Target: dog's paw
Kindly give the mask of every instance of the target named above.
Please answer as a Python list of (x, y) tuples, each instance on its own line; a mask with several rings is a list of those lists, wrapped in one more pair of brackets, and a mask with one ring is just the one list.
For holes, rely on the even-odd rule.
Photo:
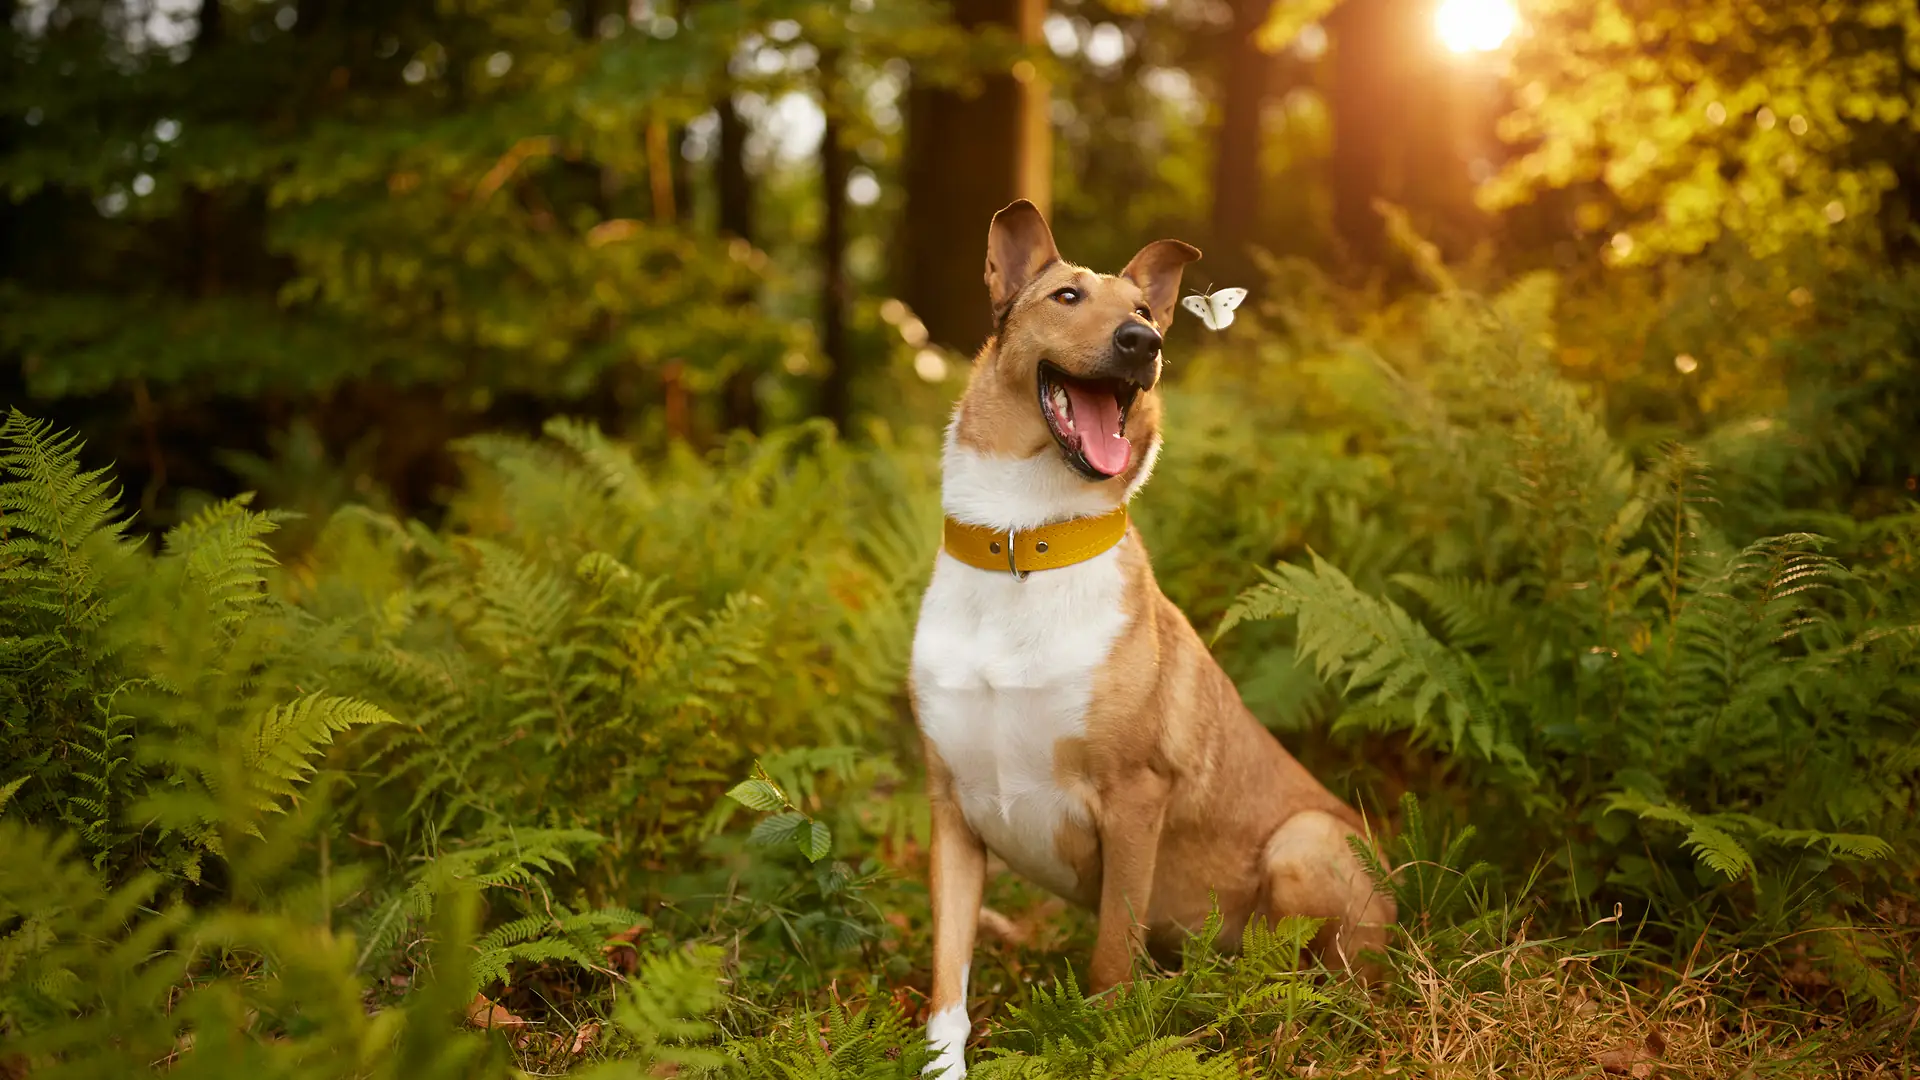
[(937, 1013), (928, 1020), (927, 1040), (937, 1053), (936, 1057), (923, 1071), (923, 1075), (932, 1074), (939, 1070), (946, 1070), (939, 1073), (941, 1080), (960, 1080), (967, 1074), (963, 1055), (964, 1047), (971, 1030), (971, 1025), (963, 1008), (956, 1006)]
[(930, 1076), (937, 1073), (942, 1080), (963, 1080), (966, 1074), (966, 1069), (961, 1046), (950, 1044), (942, 1049), (938, 1057), (923, 1069), (923, 1076)]

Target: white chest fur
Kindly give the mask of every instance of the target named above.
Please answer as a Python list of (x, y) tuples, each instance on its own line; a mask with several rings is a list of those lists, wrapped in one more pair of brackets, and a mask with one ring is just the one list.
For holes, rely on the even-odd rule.
[[(1061, 739), (1084, 737), (1096, 677), (1128, 621), (1120, 556), (1130, 538), (1112, 550), (1073, 566), (1033, 573), (1022, 582), (1008, 573), (976, 569), (941, 553), (920, 610), (911, 660), (919, 724), (952, 773), (961, 811), (986, 846), (1020, 874), (1058, 894), (1076, 892), (1075, 872), (1058, 855), (1054, 839), (1063, 822), (1088, 823), (1085, 805), (1057, 782), (1055, 750)], [(958, 519), (998, 527), (1031, 528), (1053, 520), (1112, 509), (1091, 499), (1091, 487), (1074, 479), (1056, 459), (994, 459), (956, 446), (950, 435), (944, 461), (943, 504)]]
[(961, 810), (984, 844), (1017, 872), (1056, 893), (1072, 895), (1077, 887), (1074, 872), (1056, 853), (1055, 835), (1065, 821), (1087, 824), (1085, 807), (1055, 779), (1055, 749), (1061, 739), (1083, 737), (1095, 678), (1126, 623), (1118, 547), (1082, 564), (1031, 574), (1023, 583), (1009, 574), (975, 569), (941, 553), (922, 606), (913, 647), (912, 665), (919, 723), (951, 772)]

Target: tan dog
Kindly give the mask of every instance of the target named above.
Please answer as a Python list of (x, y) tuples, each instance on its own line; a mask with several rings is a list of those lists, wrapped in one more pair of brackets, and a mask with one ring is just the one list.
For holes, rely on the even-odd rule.
[(1161, 592), (1124, 507), (1147, 479), (1160, 448), (1160, 332), (1174, 317), (1183, 266), (1200, 252), (1173, 239), (1150, 243), (1115, 277), (1063, 262), (1040, 212), (1023, 200), (997, 213), (990, 228), (986, 277), (998, 327), (979, 355), (948, 430), (942, 465), (946, 536), (921, 608), (911, 663), (911, 693), (925, 748), (932, 815), (933, 1009), (928, 1034), (949, 1080), (964, 1075), (967, 979), (989, 850), (1030, 880), (1099, 913), (1088, 987), (1097, 992), (1129, 978), (1138, 948), (1169, 949), (1205, 919), (1217, 897), (1231, 947), (1251, 917), (1300, 914), (1331, 919), (1314, 946), (1333, 965), (1353, 964), (1361, 950), (1381, 947), (1394, 904), (1376, 891), (1346, 842), (1363, 827), (1358, 815), (1313, 778), (1252, 716), (1185, 617)]

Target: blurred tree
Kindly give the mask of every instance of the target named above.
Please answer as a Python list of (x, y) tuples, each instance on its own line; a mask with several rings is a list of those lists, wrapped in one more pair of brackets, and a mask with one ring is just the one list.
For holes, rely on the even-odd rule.
[(1232, 0), (1232, 21), (1226, 36), (1219, 96), (1221, 120), (1215, 137), (1213, 191), (1208, 250), (1209, 272), (1227, 281), (1248, 280), (1253, 265), (1247, 243), (1251, 227), (1261, 220), (1262, 179), (1260, 165), (1264, 141), (1261, 121), (1275, 59), (1259, 32), (1266, 25), (1273, 0)]
[[(1332, 135), (1323, 163), (1330, 208), (1327, 219), (1338, 256), (1356, 274), (1368, 277), (1386, 269), (1410, 281), (1410, 269), (1396, 261), (1378, 206), (1383, 200), (1408, 212), (1410, 220), (1449, 257), (1463, 257), (1488, 236), (1490, 223), (1472, 199), (1476, 178), (1486, 176), (1494, 131), (1486, 103), (1498, 93), (1494, 67), (1478, 56), (1449, 59), (1435, 35), (1432, 4), (1415, 0), (1278, 0), (1270, 3), (1255, 39), (1270, 53), (1313, 38), (1315, 55), (1330, 42), (1331, 50), (1312, 81), (1324, 95)], [(1222, 159), (1247, 139), (1243, 136), (1222, 137)], [(1223, 168), (1218, 189), (1222, 199), (1231, 191)]]
[[(981, 277), (986, 223), (993, 213), (1017, 198), (1028, 198), (1045, 210), (1050, 206), (1051, 140), (1047, 85), (1033, 61), (1023, 58), (1002, 69), (951, 86), (922, 80), (918, 71), (909, 97), (905, 219), (901, 231), (901, 293), (936, 342), (967, 353), (978, 347), (992, 327)], [(1022, 47), (1038, 44), (1045, 5), (1041, 0), (953, 0), (953, 18), (960, 27), (972, 31), (997, 31)]]
[[(589, 414), (613, 426), (668, 416), (664, 429), (683, 436), (760, 422), (759, 386), (815, 347), (820, 327), (784, 306), (751, 304), (768, 275), (813, 280), (804, 265), (773, 265), (757, 247), (755, 171), (787, 166), (754, 149), (738, 100), (768, 101), (818, 93), (819, 55), (838, 48), (867, 76), (889, 57), (924, 67), (928, 85), (956, 85), (990, 54), (948, 24), (939, 4), (776, 0), (704, 5), (573, 0), (502, 4), (487, 0), (209, 0), (184, 10), (135, 0), (51, 0), (15, 10), (0, 89), (0, 171), (10, 203), (11, 254), (0, 266), (0, 344), (9, 394), (87, 433), (97, 451), (120, 460), (151, 512), (164, 489), (227, 489), (233, 480), (210, 450), (270, 451), (269, 433), (305, 415), (336, 449), (376, 433), (378, 479), (415, 507), (449, 478), (446, 439), (475, 427), (528, 426), (555, 410)], [(868, 146), (867, 81), (851, 85), (833, 121), (862, 154), (894, 152)], [(780, 222), (795, 236), (811, 232), (806, 213)], [(688, 156), (712, 163), (713, 173), (695, 178)]]
[(851, 174), (838, 95), (841, 89), (837, 72), (840, 58), (836, 49), (822, 56), (820, 90), (824, 120), (819, 157), (822, 209), (818, 243), (818, 257), (821, 281), (819, 290), (821, 347), (830, 367), (822, 388), (821, 413), (846, 432), (852, 408), (852, 388), (856, 370), (847, 335), (848, 280), (845, 263), (847, 236), (847, 187)]
[[(47, 236), (17, 263), (4, 286), (4, 344), (18, 353), (26, 393), (98, 415), (100, 434), (159, 427), (160, 450), (229, 444), (311, 408), (331, 438), (378, 428), (389, 480), (422, 497), (443, 475), (430, 465), (450, 433), (570, 406), (612, 418), (645, 405), (650, 374), (689, 360), (712, 377), (771, 362), (792, 344), (793, 329), (742, 317), (726, 300), (755, 270), (673, 221), (668, 131), (708, 109), (706, 90), (750, 11), (722, 6), (698, 33), (658, 9), (643, 25), (576, 0), (514, 5), (303, 0), (278, 4), (208, 0), (195, 18), (174, 19), (144, 3), (38, 4), (16, 40), (6, 111), (33, 126), (4, 164), (10, 194), (46, 213)], [(217, 487), (218, 475), (207, 467), (178, 474), (178, 482)], [(117, 457), (148, 458), (110, 437), (98, 442)], [(138, 423), (110, 422), (114, 400)]]
[[(731, 78), (721, 81), (714, 106), (716, 139), (714, 155), (714, 184), (717, 209), (717, 228), (722, 236), (750, 245), (754, 239), (753, 191), (747, 167), (746, 152), (747, 126), (734, 102), (734, 83)], [(758, 372), (744, 367), (727, 376), (724, 393), (725, 418), (728, 428), (761, 429), (761, 412), (755, 389)], [(742, 306), (752, 300), (752, 289), (741, 288), (728, 299)]]

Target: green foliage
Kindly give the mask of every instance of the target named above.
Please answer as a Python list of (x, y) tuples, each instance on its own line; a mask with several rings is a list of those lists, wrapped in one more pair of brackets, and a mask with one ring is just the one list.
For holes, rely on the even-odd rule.
[(1481, 914), (1496, 906), (1490, 891), (1498, 872), (1494, 865), (1483, 860), (1469, 860), (1469, 851), (1478, 830), (1470, 824), (1450, 834), (1434, 835), (1418, 799), (1409, 791), (1400, 798), (1400, 831), (1389, 843), (1386, 861), (1357, 836), (1348, 840), (1358, 859), (1380, 887), (1390, 891), (1396, 902), (1398, 920), (1424, 937), (1445, 926)]
[[(335, 936), (307, 912), (249, 909), (244, 905), (205, 909), (157, 901), (158, 878), (145, 874), (116, 888), (78, 858), (72, 841), (14, 821), (0, 821), (0, 843), (10, 854), (0, 872), (0, 975), (0, 1025), (11, 1060), (37, 1075), (105, 1078), (137, 1075), (160, 1065), (184, 1076), (365, 1077), (505, 1077), (510, 1075), (498, 1043), (450, 1030), (467, 1001), (464, 979), (427, 976), (400, 1007), (368, 1010), (352, 962), (352, 939)], [(434, 926), (431, 972), (458, 972), (476, 909), (469, 894), (447, 905)], [(245, 879), (276, 861), (270, 845), (298, 840), (295, 834), (281, 833), (231, 848), (235, 874)]]
[[(404, 992), (409, 1001), (451, 986), (458, 1014), (477, 988), (506, 994), (557, 971), (608, 981), (632, 955), (659, 986), (619, 998), (610, 1016), (631, 1057), (692, 1065), (721, 1060), (676, 1047), (697, 1032), (665, 1018), (710, 1012), (716, 998), (711, 957), (684, 971), (635, 943), (656, 921), (636, 909), (668, 875), (684, 875), (722, 819), (707, 812), (755, 749), (719, 735), (759, 724), (788, 738), (852, 731), (893, 706), (918, 572), (912, 494), (884, 487), (907, 476), (887, 461), (843, 448), (818, 428), (741, 450), (730, 465), (681, 458), (676, 471), (649, 475), (591, 428), (557, 423), (554, 446), (494, 440), (476, 448), (496, 467), (477, 478), (463, 533), (441, 536), (365, 510), (342, 513), (293, 575), (265, 547), (277, 521), (237, 499), (210, 506), (169, 532), (154, 555), (121, 538), (109, 499), (83, 517), (58, 512), (108, 482), (80, 469), (78, 444), (18, 415), (5, 430), (9, 571), (34, 587), (6, 594), (47, 631), (18, 638), (30, 663), (8, 673), (7, 692), (24, 719), (9, 737), (43, 740), (36, 761), (72, 762), (64, 774), (10, 758), (3, 807), (22, 855), (21, 880), (49, 893), (118, 897), (103, 916), (141, 934), (122, 956), (143, 956), (152, 935), (212, 934), (235, 977), (262, 1000), (406, 975), (437, 949), (440, 979)], [(127, 1010), (162, 1009), (174, 983), (203, 978), (192, 949), (127, 986), (126, 1000), (55, 994), (79, 960), (35, 960), (72, 934), (111, 940), (25, 900), (0, 916), (9, 946), (10, 999), (0, 1026), (14, 1032), (66, 1016), (116, 1024)], [(785, 931), (839, 950), (871, 937), (875, 914), (858, 897), (875, 872), (822, 861), (809, 885), (821, 904), (783, 912)], [(788, 813), (876, 772), (853, 747), (768, 752), (759, 777)], [(689, 554), (666, 526), (709, 528), (683, 511), (698, 497), (764, 547), (709, 562), (702, 578), (661, 572)], [(352, 934), (325, 934), (325, 955), (282, 968), (283, 912), (344, 918)], [(797, 666), (772, 651), (829, 612), (857, 611), (838, 637), (812, 634)], [(286, 1022), (369, 1046), (398, 1035), (304, 1013)], [(436, 926), (483, 897), (487, 926), (462, 929), (450, 954)], [(353, 838), (373, 859), (307, 831), (340, 815), (366, 822)], [(81, 1041), (28, 1043), (54, 1058), (113, 1070)], [(782, 558), (775, 523), (821, 537), (807, 559)], [(74, 866), (71, 840), (33, 829), (71, 823), (100, 871)], [(806, 855), (825, 856), (828, 821), (805, 815)], [(226, 901), (183, 907), (174, 897), (217, 881)], [(49, 697), (38, 673), (64, 663), (67, 694)], [(93, 705), (64, 730), (50, 701)], [(226, 1025), (250, 1006), (216, 984)], [(531, 524), (552, 534), (482, 531), (490, 521)], [(752, 590), (788, 596), (792, 606), (774, 609)]]
[[(0, 428), (0, 583), (0, 624), (6, 628), (0, 639), (0, 708), (4, 708), (4, 754), (15, 808), (31, 818), (63, 812), (102, 854), (116, 846), (114, 799), (127, 796), (126, 718), (113, 712), (114, 686), (98, 671), (95, 658), (112, 652), (113, 587), (132, 554), (121, 523), (114, 521), (117, 497), (105, 470), (82, 471), (77, 440), (13, 410)], [(71, 783), (78, 800), (63, 808), (56, 805)], [(43, 783), (26, 787), (37, 774)]]
[(933, 1056), (921, 1031), (884, 1000), (870, 1000), (856, 1009), (836, 1001), (820, 1012), (801, 1011), (786, 1019), (777, 1031), (733, 1044), (738, 1061), (722, 1075), (745, 1077), (778, 1077), (784, 1080), (906, 1080), (919, 1076)]
[[(889, 461), (842, 448), (818, 428), (740, 448), (725, 468), (684, 455), (651, 474), (590, 428), (556, 421), (551, 443), (487, 438), (468, 444), (476, 459), (475, 489), (456, 509), (464, 527), (444, 537), (357, 510), (337, 518), (312, 556), (322, 583), (304, 600), (307, 610), (355, 628), (342, 645), (338, 675), (408, 722), (385, 729), (368, 745), (383, 777), (356, 797), (380, 820), (402, 824), (387, 840), (425, 852), (502, 827), (587, 830), (609, 839), (578, 883), (596, 896), (631, 895), (651, 873), (678, 872), (702, 841), (710, 808), (771, 739), (837, 742), (890, 715), (900, 684), (918, 575), (925, 499)], [(824, 847), (826, 822), (807, 823), (808, 843)]]
[(727, 796), (749, 809), (770, 815), (756, 824), (750, 838), (755, 845), (770, 847), (792, 844), (810, 863), (817, 863), (831, 850), (831, 832), (826, 824), (814, 820), (799, 809), (757, 761), (753, 776), (729, 789)]
[[(1372, 528), (1407, 538), (1397, 548), (1352, 547), (1369, 584), (1307, 551), (1308, 564), (1282, 563), (1226, 611), (1221, 631), (1259, 619), (1289, 619), (1286, 658), (1306, 659), (1341, 704), (1331, 730), (1401, 730), (1435, 748), (1499, 814), (1472, 813), (1499, 850), (1553, 858), (1551, 881), (1572, 900), (1630, 897), (1666, 917), (1693, 920), (1727, 905), (1749, 917), (1765, 893), (1818, 883), (1827, 904), (1900, 881), (1901, 852), (1913, 851), (1911, 717), (1920, 698), (1915, 649), (1920, 613), (1907, 589), (1880, 585), (1898, 545), (1865, 546), (1853, 539), (1862, 524), (1791, 506), (1789, 490), (1713, 484), (1720, 462), (1678, 443), (1636, 465), (1550, 363), (1552, 293), (1524, 281), (1486, 301), (1454, 291), (1409, 305), (1403, 323), (1345, 343), (1347, 355), (1314, 361), (1300, 376), (1324, 386), (1359, 386), (1358, 409), (1339, 414), (1393, 477), (1392, 496), (1369, 507)], [(1729, 535), (1730, 526), (1799, 520), (1839, 531)], [(1911, 506), (1867, 528), (1904, 533)], [(1798, 890), (1800, 926), (1816, 915), (1810, 894)], [(1722, 433), (1699, 442), (1727, 455)], [(1769, 451), (1791, 456), (1797, 440)], [(1756, 453), (1750, 432), (1739, 453)]]
[[(1315, 555), (1311, 570), (1285, 564), (1266, 574), (1267, 583), (1244, 592), (1222, 619), (1216, 638), (1242, 621), (1294, 615), (1299, 619), (1298, 652), (1312, 659), (1321, 677), (1346, 676), (1342, 691), (1352, 707), (1342, 716), (1342, 724), (1381, 728), (1404, 727), (1424, 737), (1443, 732), (1451, 752), (1470, 748), (1483, 757), (1518, 762), (1519, 752), (1495, 727), (1500, 719), (1469, 660), (1445, 648), (1397, 605), (1362, 594), (1345, 576)], [(1437, 702), (1441, 712), (1429, 724)]]
[[(201, 856), (220, 847), (214, 823), (235, 818), (222, 808), (237, 800), (260, 812), (282, 809), (336, 734), (359, 725), (389, 723), (392, 718), (365, 701), (316, 691), (299, 694), (287, 654), (310, 628), (264, 590), (273, 555), (264, 540), (277, 526), (276, 516), (249, 511), (244, 496), (210, 508), (167, 533), (159, 555), (144, 554), (125, 537), (104, 472), (81, 470), (77, 442), (15, 412), (0, 430), (5, 572), (16, 587), (5, 592), (9, 650), (0, 697), (7, 702), (7, 773), (14, 774), (15, 808), (28, 821), (61, 821), (78, 830), (97, 866), (125, 875), (143, 863), (198, 881)], [(128, 826), (137, 814), (162, 826), (145, 833)], [(282, 670), (264, 673), (255, 666), (279, 661)]]
[(708, 1048), (688, 1044), (710, 1043), (716, 1027), (704, 1018), (718, 1007), (724, 997), (721, 985), (721, 957), (718, 949), (707, 945), (687, 953), (668, 953), (649, 958), (625, 992), (616, 996), (611, 1018), (630, 1045), (630, 1053), (620, 1060), (580, 1074), (595, 1080), (656, 1076), (671, 1069), (704, 1072), (730, 1064), (729, 1058)]
[[(556, 419), (539, 440), (484, 435), (460, 443), (468, 473), (435, 527), (364, 507), (341, 510), (281, 556), (281, 517), (240, 499), (205, 504), (148, 550), (133, 539), (72, 439), (18, 416), (5, 429), (4, 507), (9, 719), (0, 819), (24, 859), (6, 920), (4, 1031), (77, 1075), (113, 1075), (136, 1056), (214, 1071), (212, 1047), (296, 1076), (365, 1073), (389, 1046), (452, 1076), (521, 1065), (754, 1076), (910, 1076), (928, 1059), (911, 999), (925, 978), (924, 817), (897, 764), (914, 754), (900, 694), (915, 608), (938, 518), (931, 437), (844, 442), (819, 425), (640, 458), (587, 423)], [(1169, 391), (1169, 451), (1140, 514), (1166, 588), (1221, 631), (1215, 645), (1254, 706), (1383, 823), (1385, 860), (1359, 853), (1403, 911), (1392, 964), (1419, 989), (1452, 972), (1489, 994), (1508, 976), (1463, 958), (1506, 949), (1531, 918), (1574, 932), (1612, 904), (1631, 905), (1644, 939), (1679, 954), (1708, 931), (1785, 968), (1784, 939), (1857, 1002), (1898, 1007), (1899, 939), (1866, 923), (1867, 905), (1898, 900), (1911, 859), (1920, 510), (1869, 487), (1872, 450), (1838, 452), (1782, 422), (1772, 445), (1751, 418), (1658, 448), (1626, 444), (1555, 364), (1556, 294), (1537, 277), (1483, 301), (1458, 290), (1355, 318), (1309, 281), (1290, 293), (1285, 337), (1249, 329), (1245, 350), (1199, 356)], [(1375, 1007), (1299, 963), (1314, 922), (1248, 926), (1230, 952), (1216, 920), (1186, 946), (1180, 968), (1091, 1001), (1071, 981), (1004, 981), (975, 1065), (981, 1076), (1228, 1076), (1305, 1051), (1347, 1061), (1355, 1018)], [(483, 1038), (449, 1030), (478, 993), (532, 1022)], [(1886, 417), (1836, 411), (1826, 421), (1871, 448)], [(1227, 399), (1281, 401), (1271, 422), (1243, 423)], [(1763, 483), (1799, 458), (1822, 483)], [(1842, 514), (1830, 485), (1850, 482), (1869, 511)], [(1371, 812), (1394, 790), (1420, 792), (1384, 818)], [(1250, 590), (1246, 563), (1281, 560)], [(131, 1033), (105, 1050), (89, 1032)]]
[(1920, 19), (1910, 5), (1880, 0), (1785, 6), (1757, 0), (1694, 0), (1656, 5), (1554, 2), (1530, 5), (1525, 14), (1532, 32), (1522, 38), (1514, 58), (1518, 105), (1502, 122), (1501, 135), (1521, 151), (1482, 196), (1491, 206), (1512, 207), (1557, 189), (1569, 192), (1578, 226), (1614, 263), (1643, 265), (1673, 253), (1696, 254), (1724, 236), (1767, 256), (1803, 239), (1833, 236), (1870, 248), (1883, 240), (1875, 223), (1885, 197), (1900, 199), (1898, 171), (1912, 148), (1916, 111), (1913, 73), (1920, 68)]
[(1222, 927), (1217, 912), (1188, 944), (1180, 972), (1167, 977), (1141, 980), (1113, 991), (1110, 999), (1089, 999), (1069, 974), (1053, 991), (1036, 987), (1028, 1004), (1011, 1010), (1007, 1025), (978, 1071), (982, 1076), (1224, 1078), (1242, 1075), (1233, 1050), (1258, 1045), (1283, 1030), (1314, 1022), (1329, 1013), (1336, 1001), (1299, 962), (1302, 951), (1320, 927), (1320, 920), (1292, 917), (1271, 926), (1258, 920), (1241, 934), (1235, 956), (1217, 948)]

